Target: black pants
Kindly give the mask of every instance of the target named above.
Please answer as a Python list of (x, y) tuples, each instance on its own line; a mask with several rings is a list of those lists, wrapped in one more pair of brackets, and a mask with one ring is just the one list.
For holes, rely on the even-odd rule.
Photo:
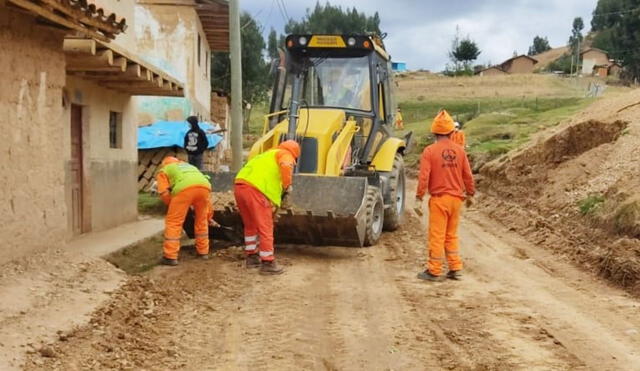
[(192, 165), (196, 167), (200, 170), (202, 170), (203, 166), (203, 154), (188, 154), (188, 162)]

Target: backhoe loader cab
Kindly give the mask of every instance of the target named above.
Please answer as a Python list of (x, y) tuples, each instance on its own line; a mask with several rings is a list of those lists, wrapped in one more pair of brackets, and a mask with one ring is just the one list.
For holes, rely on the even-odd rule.
[[(293, 139), (300, 143), (301, 149), (293, 182), (292, 209), (278, 211), (280, 215), (275, 227), (276, 242), (298, 243), (317, 245), (366, 246), (375, 244), (384, 229), (393, 231), (400, 225), (404, 211), (405, 187), (403, 156), (411, 134), (404, 138), (392, 138), (390, 126), (394, 121), (395, 109), (391, 85), (390, 58), (379, 38), (366, 35), (291, 35), (286, 38), (286, 50), (282, 51), (275, 78), (269, 113), (265, 118), (263, 134), (251, 147), (249, 158), (276, 147), (282, 140)], [(236, 209), (227, 207), (215, 212), (216, 219), (221, 225), (234, 227), (242, 225)], [(212, 173), (212, 183), (217, 191), (231, 190), (234, 173)]]

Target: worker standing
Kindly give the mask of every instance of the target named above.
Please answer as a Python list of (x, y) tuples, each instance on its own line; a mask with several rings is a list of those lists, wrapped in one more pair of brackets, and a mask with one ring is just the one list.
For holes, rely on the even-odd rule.
[(403, 130), (404, 128), (403, 118), (401, 113), (401, 109), (399, 108), (397, 108), (397, 110), (395, 118), (395, 129), (398, 130)]
[(446, 278), (459, 279), (463, 264), (460, 257), (457, 231), (462, 203), (466, 199), (467, 206), (471, 206), (475, 189), (473, 177), (465, 151), (462, 147), (452, 142), (450, 138), (455, 129), (453, 120), (449, 114), (443, 110), (437, 115), (432, 124), (431, 131), (436, 137), (436, 142), (426, 147), (422, 153), (420, 164), (419, 181), (416, 196), (416, 204), (421, 206), (424, 195), (428, 191), (429, 195), (428, 260), (426, 270), (418, 274), (418, 278), (431, 281), (438, 281), (442, 279), (442, 267), (446, 256), (449, 270)]
[(156, 177), (159, 196), (168, 207), (165, 219), (165, 226), (162, 264), (174, 266), (178, 264), (178, 255), (180, 248), (180, 238), (182, 234), (183, 224), (189, 208), (193, 205), (195, 213), (195, 236), (197, 253), (199, 258), (208, 259), (209, 247), (209, 241), (208, 224), (213, 223), (213, 210), (210, 197), (211, 187), (209, 180), (194, 166), (179, 160), (174, 157), (168, 156), (162, 161), (160, 169)]
[(191, 129), (185, 134), (184, 141), (184, 147), (188, 155), (188, 162), (199, 170), (203, 170), (203, 153), (207, 150), (209, 143), (205, 132), (199, 127), (197, 116), (190, 116), (186, 119)]
[(461, 124), (458, 122), (454, 122), (455, 129), (451, 136), (451, 140), (455, 143), (459, 145), (465, 149), (466, 141), (465, 135), (461, 128)]
[(284, 272), (283, 268), (276, 264), (274, 255), (273, 218), (274, 210), (281, 206), (283, 200), (291, 190), (293, 170), (300, 153), (300, 148), (298, 142), (291, 140), (283, 141), (276, 149), (269, 150), (251, 159), (238, 173), (235, 180), (234, 193), (237, 205), (243, 222), (244, 229), (246, 268), (260, 268), (260, 274), (280, 274)]

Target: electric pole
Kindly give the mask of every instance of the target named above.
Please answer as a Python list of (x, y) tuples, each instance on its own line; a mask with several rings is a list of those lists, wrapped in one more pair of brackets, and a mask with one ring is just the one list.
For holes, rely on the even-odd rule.
[(231, 127), (232, 171), (239, 171), (243, 162), (243, 139), (242, 132), (243, 128), (242, 109), (243, 104), (242, 97), (242, 76), (241, 53), (241, 40), (239, 0), (229, 0), (229, 7), (230, 48), (231, 78)]

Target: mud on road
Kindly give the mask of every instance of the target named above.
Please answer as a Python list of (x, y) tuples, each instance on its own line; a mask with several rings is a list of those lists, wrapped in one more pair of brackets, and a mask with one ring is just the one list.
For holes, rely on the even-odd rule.
[(415, 279), (424, 261), (424, 223), (412, 215), (396, 233), (385, 234), (378, 246), (366, 249), (340, 248), (278, 247), (277, 255), (288, 270), (284, 275), (266, 278), (244, 268), (239, 247), (218, 251), (211, 261), (186, 260), (178, 268), (159, 267), (144, 275), (131, 277), (126, 285), (114, 294), (110, 302), (95, 313), (89, 325), (59, 336), (60, 340), (48, 348), (46, 357), (39, 353), (29, 355), (26, 370), (134, 369), (311, 370), (414, 370), (439, 369), (486, 370), (525, 369), (640, 369), (640, 320), (637, 315), (640, 303), (623, 292), (605, 285), (546, 252), (530, 245), (476, 211), (467, 212), (461, 227), (462, 251), (466, 266), (464, 280), (429, 284)]

